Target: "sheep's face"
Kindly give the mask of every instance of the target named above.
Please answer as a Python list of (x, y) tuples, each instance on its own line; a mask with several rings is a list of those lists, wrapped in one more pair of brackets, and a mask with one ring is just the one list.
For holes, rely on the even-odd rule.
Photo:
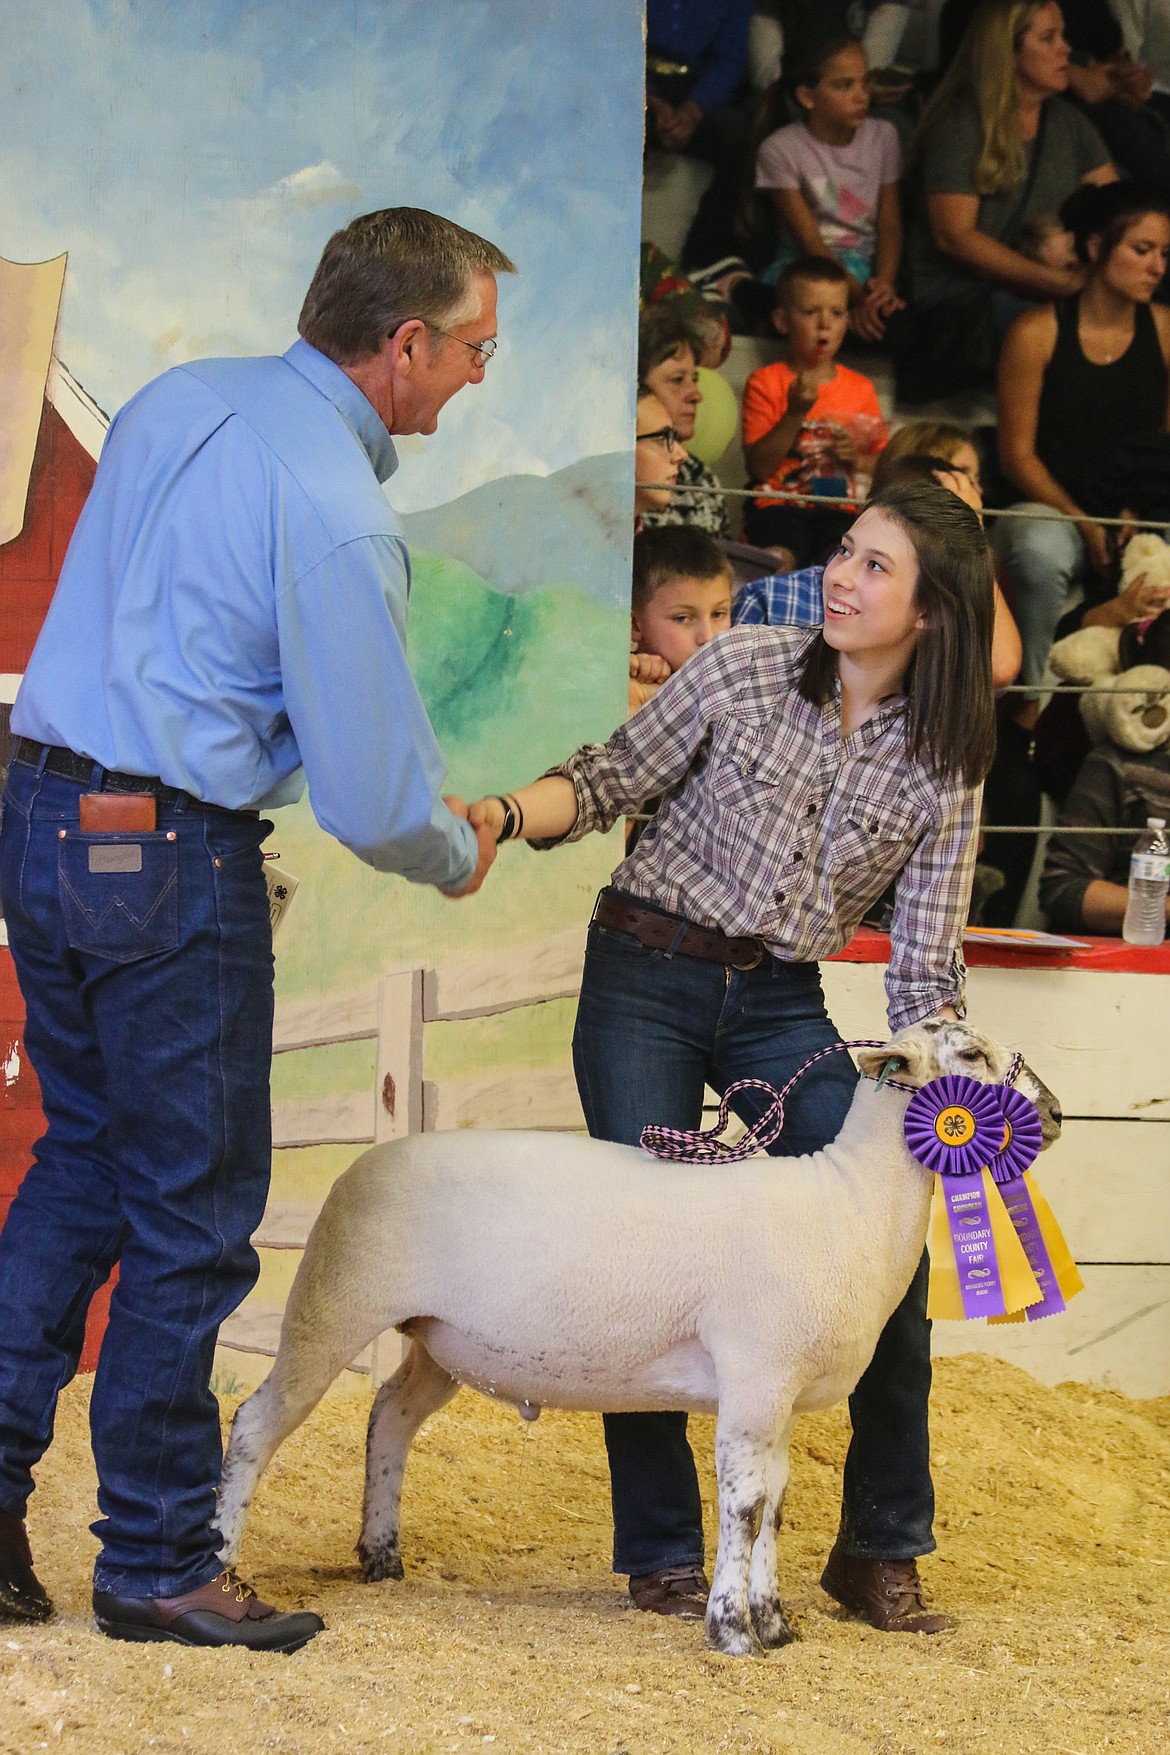
[[(872, 1077), (878, 1076), (885, 1065), (894, 1061), (893, 1075), (901, 1081), (919, 1087), (946, 1075), (964, 1075), (982, 1083), (1003, 1083), (1010, 1071), (1013, 1054), (993, 1039), (963, 1022), (928, 1020), (900, 1032), (886, 1047), (858, 1051), (857, 1059), (862, 1071)], [(1038, 1108), (1045, 1147), (1061, 1134), (1061, 1107), (1054, 1095), (1025, 1062), (1014, 1086)]]

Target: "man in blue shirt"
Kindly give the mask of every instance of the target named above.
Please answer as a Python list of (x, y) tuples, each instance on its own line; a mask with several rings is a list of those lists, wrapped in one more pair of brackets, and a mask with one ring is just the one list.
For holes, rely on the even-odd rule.
[(816, 566), (781, 575), (771, 575), (748, 581), (737, 594), (733, 602), (732, 625), (744, 624), (822, 626), (824, 619), (823, 590), (824, 567)]
[(25, 1044), (39, 1079), (47, 1127), (0, 1237), (0, 1620), (44, 1621), (53, 1609), (33, 1570), (23, 1521), (34, 1467), (50, 1441), (57, 1393), (76, 1371), (91, 1295), (120, 1264), (90, 1406), (102, 1543), (94, 1574), (94, 1608), (100, 1630), (116, 1638), (291, 1651), (322, 1628), (316, 1614), (279, 1614), (219, 1564), (213, 1519), (220, 1462), (218, 1407), (208, 1388), (218, 1327), (255, 1282), (258, 1261), (249, 1241), (263, 1213), (269, 1178), (273, 955), (260, 845), (271, 827), (260, 813), (308, 791), (318, 822), (369, 864), (460, 896), (478, 889), (496, 849), (440, 796), (443, 764), (403, 650), (410, 564), (400, 526), (381, 489), (397, 464), (391, 434), (432, 432), (449, 397), (482, 380), (496, 343), (496, 275), (513, 267), (494, 245), (422, 209), (390, 209), (360, 217), (329, 242), (303, 305), (299, 339), (282, 358), (198, 361), (150, 383), (117, 414), (11, 718), (15, 741), (0, 831), (0, 892), (27, 1015)]
[(737, 203), (751, 131), (751, 108), (734, 102), (745, 78), (749, 27), (755, 0), (647, 0), (647, 137), (661, 147), (697, 156), (714, 165), (714, 179), (702, 198), (683, 245), (682, 259), (686, 268), (709, 265), (726, 254), (733, 242), (729, 224)]

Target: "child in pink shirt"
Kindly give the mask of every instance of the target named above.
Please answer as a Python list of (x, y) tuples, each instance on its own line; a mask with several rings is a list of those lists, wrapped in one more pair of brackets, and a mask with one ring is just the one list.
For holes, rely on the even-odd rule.
[(860, 45), (845, 36), (826, 39), (797, 69), (789, 85), (804, 118), (767, 135), (757, 151), (756, 189), (769, 191), (784, 229), (778, 257), (758, 277), (773, 284), (792, 259), (803, 254), (831, 255), (848, 270), (852, 329), (864, 339), (881, 340), (886, 318), (902, 306), (895, 289), (902, 244), (898, 183), (901, 170), (900, 145), (892, 123), (868, 117), (867, 61)]

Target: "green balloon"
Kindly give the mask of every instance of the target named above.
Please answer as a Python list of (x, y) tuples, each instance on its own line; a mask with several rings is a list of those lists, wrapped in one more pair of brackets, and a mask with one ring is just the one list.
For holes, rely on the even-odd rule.
[(737, 431), (739, 412), (735, 393), (726, 380), (715, 370), (699, 366), (698, 378), (703, 400), (698, 406), (694, 437), (686, 443), (686, 449), (708, 467), (713, 467), (723, 455)]

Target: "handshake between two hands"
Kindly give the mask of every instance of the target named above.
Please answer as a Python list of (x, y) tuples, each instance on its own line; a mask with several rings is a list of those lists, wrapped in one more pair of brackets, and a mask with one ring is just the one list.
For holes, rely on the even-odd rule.
[(443, 800), (453, 814), (467, 820), (475, 833), (478, 853), (476, 868), (465, 886), (458, 890), (443, 892), (453, 900), (474, 894), (480, 889), (497, 853), (498, 840), (504, 825), (504, 809), (499, 797), (485, 797), (470, 804), (455, 795), (446, 795)]

